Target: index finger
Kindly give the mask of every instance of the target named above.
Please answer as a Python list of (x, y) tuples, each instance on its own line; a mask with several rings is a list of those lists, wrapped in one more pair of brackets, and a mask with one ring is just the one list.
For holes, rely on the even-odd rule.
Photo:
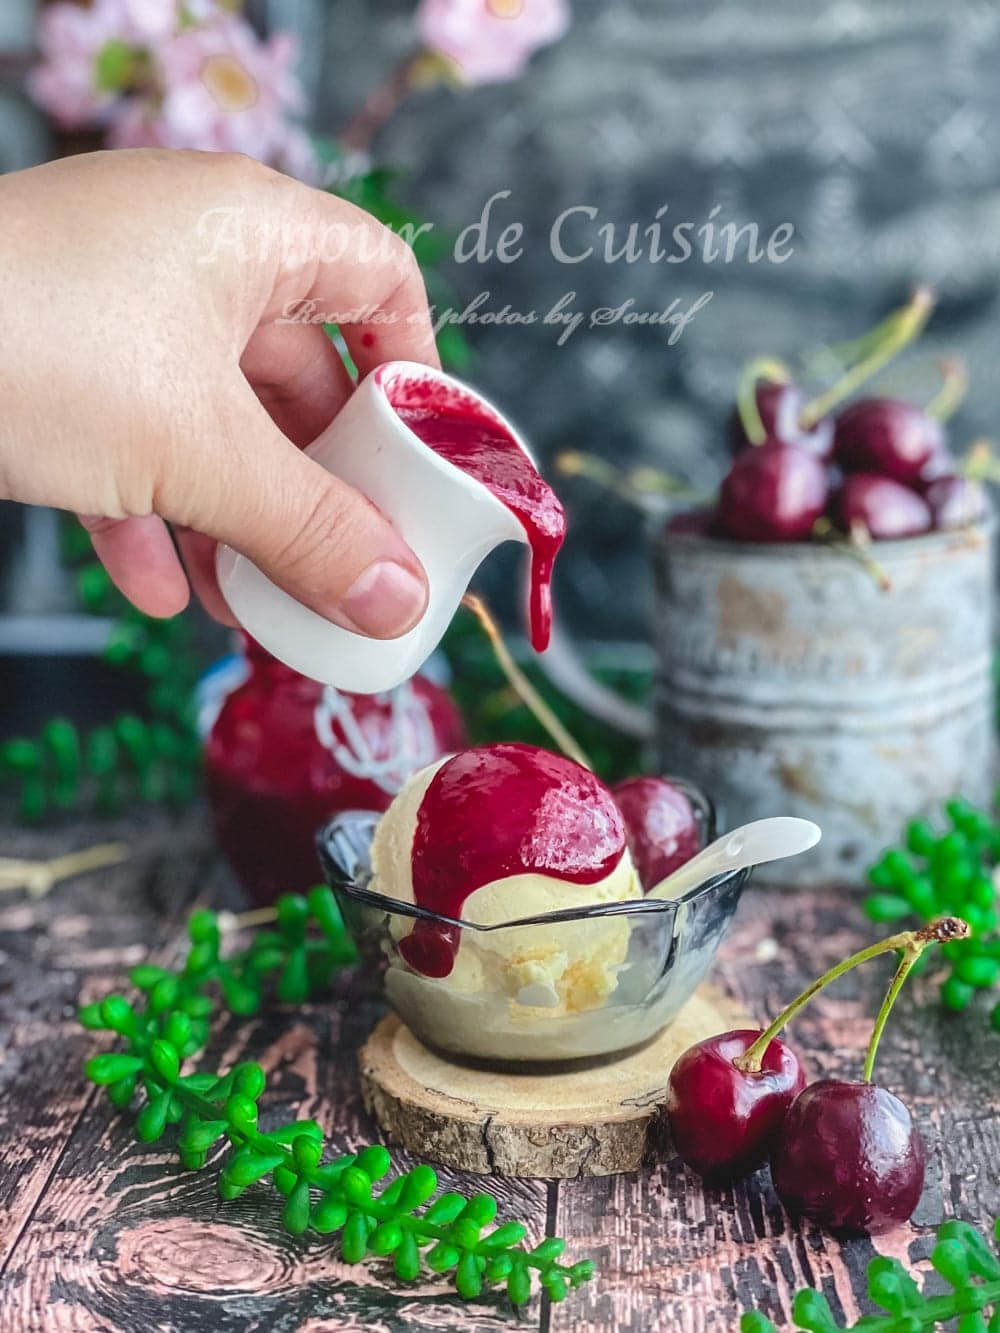
[(299, 306), (313, 318), (337, 324), (361, 377), (384, 362), (397, 359), (415, 361), (436, 367), (440, 365), (423, 278), (410, 245), (371, 215), (349, 202), (318, 190), (300, 186), (291, 197), (297, 225), (306, 231), (307, 259), (284, 258), (275, 279), (266, 318)]

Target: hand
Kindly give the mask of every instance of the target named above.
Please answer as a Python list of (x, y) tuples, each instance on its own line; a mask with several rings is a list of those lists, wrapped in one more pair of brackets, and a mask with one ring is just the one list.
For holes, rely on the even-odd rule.
[[(0, 287), (5, 315), (0, 363), (0, 497), (76, 511), (92, 534), (95, 549), (119, 589), (140, 609), (154, 616), (174, 615), (188, 603), (188, 582), (166, 526), (172, 523), (192, 582), (210, 612), (233, 624), (214, 577), (214, 548), (219, 540), (242, 552), (291, 595), (340, 625), (377, 638), (395, 638), (417, 623), (426, 605), (426, 577), (414, 553), (370, 502), (299, 452), (330, 423), (354, 388), (346, 367), (320, 323), (282, 323), (283, 313), (300, 300), (337, 314), (347, 347), (361, 375), (393, 358), (438, 364), (423, 284), (410, 248), (364, 211), (237, 156), (159, 151), (117, 151), (67, 159), (0, 178)], [(393, 317), (373, 322), (373, 307)]]

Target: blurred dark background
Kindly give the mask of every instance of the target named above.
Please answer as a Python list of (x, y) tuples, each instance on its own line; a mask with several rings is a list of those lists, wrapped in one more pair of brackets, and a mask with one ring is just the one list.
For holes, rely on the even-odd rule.
[[(708, 291), (713, 295), (672, 347), (663, 327), (581, 327), (561, 348), (552, 327), (465, 327), (476, 358), (467, 372), (519, 422), (545, 461), (567, 447), (657, 465), (710, 492), (724, 458), (724, 426), (740, 365), (754, 354), (792, 357), (862, 332), (921, 280), (936, 287), (941, 302), (919, 350), (882, 378), (880, 386), (930, 399), (941, 355), (955, 352), (967, 362), (973, 387), (952, 431), (956, 446), (993, 432), (1000, 394), (995, 366), (1000, 235), (1000, 143), (994, 130), (999, 99), (1000, 7), (988, 0), (943, 5), (927, 0), (573, 0), (571, 29), (562, 40), (537, 54), (518, 81), (460, 91), (439, 87), (412, 95), (371, 142), (372, 160), (397, 169), (399, 199), (453, 234), (477, 219), (489, 196), (506, 189), (491, 234), (515, 219), (525, 226), (519, 261), (444, 265), (458, 307), (489, 291), (484, 309), (544, 312), (570, 291), (572, 308), (585, 313), (632, 299), (637, 310), (684, 309)], [(261, 30), (295, 29), (315, 130), (336, 136), (398, 60), (414, 49), (414, 0), (258, 0), (249, 11)], [(627, 507), (582, 480), (562, 481), (573, 531), (559, 576), (558, 601), (571, 628), (584, 638), (641, 643), (645, 637), (647, 576), (644, 523)], [(619, 245), (630, 222), (646, 227), (666, 203), (665, 227), (682, 222), (755, 223), (763, 240), (783, 223), (795, 228), (787, 263), (728, 263), (606, 263), (599, 253), (583, 264), (559, 264), (550, 250), (549, 229), (562, 210), (583, 204), (597, 210), (597, 220), (566, 230), (567, 239), (599, 244), (596, 227), (613, 222)], [(65, 646), (69, 622), (53, 619), (33, 640), (32, 617), (70, 611), (72, 599), (58, 576), (51, 519), (21, 516), (5, 505), (2, 520), (4, 587), (0, 653)], [(3, 0), (0, 23), (5, 88), (0, 98), (0, 166), (13, 170), (75, 145), (57, 136), (20, 90), (34, 40), (34, 6), (24, 0)], [(510, 612), (514, 565), (503, 557), (483, 575), (485, 591)], [(101, 632), (88, 620), (88, 645)]]

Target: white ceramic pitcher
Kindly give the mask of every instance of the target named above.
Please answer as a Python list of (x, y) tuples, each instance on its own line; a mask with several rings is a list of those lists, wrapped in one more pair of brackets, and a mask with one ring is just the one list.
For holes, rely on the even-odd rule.
[(512, 540), (528, 544), (523, 524), (485, 486), (439, 456), (413, 433), (391, 405), (392, 394), (406, 385), (431, 381), (452, 401), (466, 401), (475, 414), (497, 422), (530, 457), (518, 433), (496, 408), (473, 390), (440, 371), (419, 364), (399, 361), (383, 364), (365, 378), (325, 432), (306, 451), (317, 463), (364, 494), (389, 518), (423, 564), (429, 584), (428, 607), (416, 627), (395, 640), (373, 640), (337, 626), (283, 592), (247, 559), (225, 545), (218, 548), (216, 563), (221, 591), (239, 623), (272, 655), (299, 673), (345, 691), (369, 694), (391, 689), (414, 674), (438, 645), (481, 561), (500, 543)]

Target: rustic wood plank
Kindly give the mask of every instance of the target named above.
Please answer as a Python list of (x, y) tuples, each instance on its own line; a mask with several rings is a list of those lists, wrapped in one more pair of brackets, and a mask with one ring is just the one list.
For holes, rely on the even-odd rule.
[[(79, 1065), (103, 1041), (79, 1030), (72, 1016), (77, 1002), (121, 985), (127, 967), (150, 950), (169, 958), (182, 948), (180, 921), (197, 888), (232, 906), (232, 890), (202, 873), (204, 844), (197, 826), (158, 828), (150, 821), (110, 830), (76, 828), (4, 842), (4, 854), (38, 855), (119, 835), (141, 847), (136, 862), (63, 886), (39, 905), (13, 895), (0, 900), (0, 1040), (0, 1135), (5, 1169), (0, 1175), (5, 1331), (198, 1332), (467, 1329), (472, 1333), (510, 1327), (512, 1314), (501, 1296), (467, 1307), (437, 1280), (401, 1290), (377, 1265), (348, 1269), (322, 1238), (292, 1240), (280, 1230), (274, 1193), (263, 1185), (232, 1204), (217, 1202), (212, 1171), (185, 1174), (164, 1151), (141, 1148), (102, 1098), (91, 1098)], [(672, 1157), (643, 1175), (551, 1185), (522, 1181), (496, 1182), (503, 1214), (528, 1221), (533, 1233), (566, 1235), (574, 1255), (593, 1254), (601, 1265), (598, 1280), (557, 1307), (531, 1307), (528, 1328), (713, 1333), (734, 1328), (739, 1310), (755, 1304), (781, 1323), (787, 1320), (791, 1294), (802, 1283), (821, 1284), (837, 1311), (853, 1316), (864, 1310), (864, 1267), (876, 1249), (911, 1260), (927, 1256), (932, 1229), (944, 1216), (957, 1214), (982, 1226), (1000, 1211), (1000, 1113), (995, 1092), (996, 1042), (981, 1012), (951, 1019), (937, 1006), (930, 981), (921, 978), (897, 1014), (880, 1056), (880, 1079), (901, 1093), (917, 1113), (932, 1153), (927, 1188), (913, 1224), (890, 1237), (842, 1244), (787, 1223), (764, 1172), (734, 1191), (708, 1192)], [(297, 1114), (320, 1119), (337, 1147), (354, 1148), (374, 1135), (360, 1102), (355, 1053), (382, 1010), (363, 977), (354, 977), (326, 1001), (292, 1011), (276, 1007), (257, 1020), (222, 1022), (207, 1058), (215, 1065), (255, 1057), (270, 1071), (263, 1123)], [(772, 1013), (815, 973), (876, 933), (844, 896), (756, 892), (749, 893), (726, 951), (724, 976), (738, 999), (760, 1018)], [(888, 961), (845, 979), (798, 1022), (795, 1040), (810, 1056), (813, 1073), (857, 1073)], [(441, 1174), (456, 1189), (476, 1189), (475, 1177)]]
[[(944, 1014), (937, 1003), (932, 980), (921, 977), (901, 1001), (881, 1049), (876, 1077), (903, 1097), (920, 1120), (930, 1154), (927, 1187), (912, 1223), (885, 1237), (837, 1242), (812, 1227), (790, 1223), (776, 1198), (766, 1168), (733, 1190), (709, 1191), (673, 1156), (649, 1174), (561, 1185), (552, 1229), (599, 1260), (600, 1280), (551, 1312), (551, 1331), (643, 1333), (655, 1327), (683, 1333), (720, 1333), (735, 1329), (740, 1311), (757, 1306), (781, 1326), (789, 1320), (792, 1295), (802, 1284), (822, 1287), (837, 1315), (855, 1318), (870, 1309), (865, 1297), (865, 1267), (877, 1251), (911, 1261), (927, 1257), (935, 1225), (952, 1214), (986, 1227), (1000, 1212), (1000, 1112), (996, 1096), (997, 1045), (981, 1009), (956, 1018)], [(754, 891), (747, 894), (723, 957), (722, 976), (758, 1020), (772, 1015), (814, 976), (879, 933), (846, 895)], [(814, 1075), (858, 1077), (873, 1018), (892, 967), (887, 959), (850, 974), (812, 1005), (797, 1023), (794, 1039)]]
[[(229, 1204), (216, 1199), (215, 1172), (184, 1173), (162, 1148), (142, 1148), (102, 1097), (78, 1115), (87, 1098), (78, 1072), (82, 1058), (102, 1040), (76, 1030), (67, 1015), (68, 1032), (56, 1062), (65, 1062), (62, 1093), (54, 1092), (46, 1112), (55, 1155), (49, 1178), (11, 1255), (5, 1279), (4, 1329), (129, 1333), (145, 1327), (170, 1333), (372, 1329), (380, 1331), (462, 1328), (475, 1333), (509, 1327), (511, 1312), (502, 1294), (470, 1307), (457, 1299), (444, 1279), (401, 1288), (380, 1265), (345, 1266), (331, 1241), (320, 1237), (292, 1239), (280, 1227), (280, 1199), (266, 1183)], [(225, 1020), (214, 1035), (205, 1067), (224, 1067), (245, 1057), (259, 1060), (268, 1072), (269, 1090), (262, 1102), (262, 1126), (299, 1115), (321, 1121), (335, 1150), (348, 1151), (376, 1136), (361, 1107), (356, 1067), (357, 1049), (383, 1010), (364, 976), (345, 979), (331, 998), (293, 1011), (276, 1006), (257, 1020)], [(511, 1180), (497, 1184), (502, 1216), (521, 1218), (531, 1227), (533, 1242), (544, 1236), (547, 1202), (544, 1184)], [(152, 935), (149, 925), (120, 891), (115, 907), (134, 946)], [(88, 987), (91, 997), (121, 984), (122, 966), (103, 956), (100, 984)], [(476, 1181), (441, 1171), (444, 1188), (477, 1189)], [(73, 974), (59, 1003), (76, 1002)], [(536, 1303), (523, 1326), (538, 1327), (541, 1307)], [(42, 1022), (35, 1035), (43, 1043), (55, 1029)], [(404, 1169), (411, 1161), (401, 1152), (395, 1158)]]
[[(63, 1151), (72, 1128), (93, 1094), (80, 1069), (89, 1041), (74, 1019), (78, 1003), (111, 988), (128, 968), (177, 932), (177, 917), (202, 880), (210, 844), (199, 822), (187, 820), (180, 828), (167, 816), (151, 815), (141, 824), (69, 825), (55, 833), (5, 832), (1, 854), (37, 860), (118, 837), (132, 846), (133, 856), (124, 864), (74, 878), (56, 886), (48, 897), (33, 901), (20, 891), (0, 894), (0, 1160), (0, 1272)], [(163, 854), (170, 847), (169, 865)]]

